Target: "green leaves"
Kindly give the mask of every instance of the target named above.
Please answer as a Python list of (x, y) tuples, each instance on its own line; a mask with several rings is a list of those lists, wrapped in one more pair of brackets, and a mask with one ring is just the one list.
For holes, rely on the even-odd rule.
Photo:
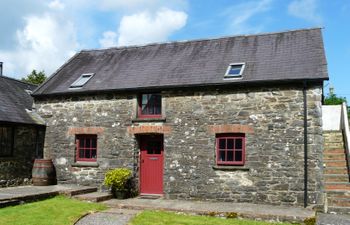
[(117, 189), (118, 190), (125, 190), (125, 187), (127, 182), (131, 177), (132, 173), (130, 169), (124, 168), (115, 168), (117, 169), (110, 170), (106, 173), (104, 183), (107, 186), (112, 186), (112, 187)]
[(33, 70), (31, 74), (27, 75), (27, 77), (25, 78), (20, 79), (25, 82), (33, 84), (38, 85), (42, 84), (47, 78), (44, 72), (45, 71), (40, 71), (38, 74), (36, 70)]

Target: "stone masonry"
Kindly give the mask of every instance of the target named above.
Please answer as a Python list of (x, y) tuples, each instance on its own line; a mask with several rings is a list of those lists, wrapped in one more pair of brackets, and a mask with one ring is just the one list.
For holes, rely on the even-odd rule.
[[(111, 168), (130, 167), (138, 177), (139, 158), (138, 135), (150, 133), (164, 134), (164, 193), (166, 198), (177, 199), (194, 199), (291, 205), (303, 205), (304, 166), (303, 113), (303, 95), (301, 83), (275, 86), (242, 88), (210, 88), (194, 90), (162, 90), (163, 116), (162, 120), (141, 120), (136, 118), (137, 100), (137, 93), (91, 95), (64, 97), (51, 97), (36, 99), (36, 107), (39, 113), (47, 122), (45, 145), (45, 156), (53, 158), (56, 167), (59, 183), (76, 183), (86, 185), (101, 185), (106, 171)], [(309, 187), (309, 204), (322, 204), (322, 160), (323, 142), (321, 120), (322, 83), (309, 85), (307, 92), (308, 107)], [(215, 133), (246, 133), (246, 164), (242, 167), (237, 166), (233, 167), (216, 166), (215, 153)], [(97, 163), (75, 163), (75, 134), (98, 134), (97, 149)]]
[(7, 157), (0, 157), (0, 187), (17, 186), (17, 185), (30, 184), (31, 180), (33, 164), (35, 158), (42, 158), (42, 152), (45, 132), (45, 128), (43, 127), (28, 125), (14, 125), (14, 137), (13, 156)]

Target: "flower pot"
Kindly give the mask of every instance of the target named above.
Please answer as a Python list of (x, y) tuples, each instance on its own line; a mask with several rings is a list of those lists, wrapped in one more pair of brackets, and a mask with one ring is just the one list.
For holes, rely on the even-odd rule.
[(112, 193), (114, 197), (114, 198), (119, 199), (124, 199), (128, 198), (128, 192), (125, 190), (120, 190), (113, 188), (112, 189)]

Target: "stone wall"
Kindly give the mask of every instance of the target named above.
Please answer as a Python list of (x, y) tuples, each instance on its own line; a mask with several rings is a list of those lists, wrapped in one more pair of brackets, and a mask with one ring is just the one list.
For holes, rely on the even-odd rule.
[[(48, 123), (45, 142), (45, 155), (54, 158), (59, 182), (101, 185), (106, 170), (120, 166), (132, 168), (137, 177), (139, 150), (136, 134), (155, 133), (164, 133), (164, 193), (166, 198), (193, 199), (203, 199), (225, 201), (263, 203), (293, 205), (302, 205), (303, 201), (304, 164), (303, 125), (303, 102), (302, 85), (293, 87), (289, 86), (258, 88), (225, 88), (185, 91), (175, 90), (162, 92), (164, 119), (157, 121), (141, 121), (136, 119), (137, 99), (136, 94), (116, 94), (74, 97), (59, 97), (36, 100), (38, 112)], [(308, 106), (309, 188), (309, 203), (322, 203), (322, 147), (321, 110), (322, 84), (310, 86), (307, 92)], [(246, 134), (246, 164), (242, 167), (223, 168), (216, 166), (215, 155), (215, 133), (241, 132)], [(98, 155), (96, 164), (80, 164), (75, 162), (75, 133), (98, 133)]]
[(45, 129), (44, 127), (39, 127), (27, 125), (24, 126), (20, 125), (12, 125), (14, 128), (14, 138), (13, 155), (9, 157), (0, 157), (0, 187), (16, 186), (19, 185), (31, 184), (31, 180), (32, 170), (34, 159), (42, 157), (43, 141), (44, 141)]

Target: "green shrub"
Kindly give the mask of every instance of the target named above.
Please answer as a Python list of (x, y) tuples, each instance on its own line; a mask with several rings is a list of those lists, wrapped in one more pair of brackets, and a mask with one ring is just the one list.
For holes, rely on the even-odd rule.
[(226, 213), (225, 214), (226, 218), (231, 219), (233, 218), (237, 218), (238, 216), (238, 214), (234, 212), (228, 212)]
[(115, 168), (117, 169), (110, 170), (106, 173), (104, 183), (105, 186), (112, 187), (112, 189), (115, 189), (119, 191), (125, 191), (127, 190), (127, 186), (126, 188), (128, 182), (131, 178), (132, 174), (131, 170), (126, 168)]
[(314, 217), (310, 217), (312, 218), (308, 218), (304, 220), (304, 224), (307, 225), (315, 225), (316, 223), (316, 218)]

